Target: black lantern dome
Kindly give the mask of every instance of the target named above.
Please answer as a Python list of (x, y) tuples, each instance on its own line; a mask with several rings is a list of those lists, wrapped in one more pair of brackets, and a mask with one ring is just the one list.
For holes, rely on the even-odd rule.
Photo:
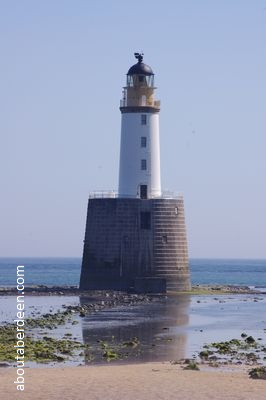
[(135, 57), (138, 59), (138, 63), (134, 64), (128, 71), (127, 75), (142, 75), (149, 76), (154, 75), (153, 71), (152, 71), (151, 67), (146, 64), (143, 63), (143, 53), (134, 53)]

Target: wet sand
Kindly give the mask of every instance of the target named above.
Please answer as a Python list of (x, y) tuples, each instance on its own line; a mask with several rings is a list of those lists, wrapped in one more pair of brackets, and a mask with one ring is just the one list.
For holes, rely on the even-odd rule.
[(169, 400), (204, 400), (208, 399), (217, 400), (265, 400), (266, 380), (253, 380), (248, 377), (247, 370), (243, 368), (236, 368), (233, 372), (220, 370), (202, 371), (184, 371), (180, 366), (167, 363), (147, 363), (147, 364), (92, 366), (64, 368), (49, 368), (25, 369), (25, 392), (18, 392), (13, 382), (17, 371), (13, 368), (0, 369), (0, 388), (1, 398), (7, 400), (16, 399), (39, 400), (75, 400), (100, 400), (104, 399), (117, 400), (123, 399), (132, 400), (148, 400), (152, 399)]

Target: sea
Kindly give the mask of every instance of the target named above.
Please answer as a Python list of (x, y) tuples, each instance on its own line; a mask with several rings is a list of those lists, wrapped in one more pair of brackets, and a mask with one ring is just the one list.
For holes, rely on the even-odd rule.
[[(18, 265), (24, 265), (25, 277), (25, 282), (26, 286), (36, 285), (57, 286), (66, 286), (78, 285), (79, 281), (81, 266), (81, 258), (28, 258), (22, 257), (20, 258), (0, 258), (0, 287), (11, 287), (16, 286), (16, 269)], [(190, 259), (191, 280), (193, 285), (236, 285), (254, 287), (260, 289), (266, 289), (266, 260), (260, 259)]]

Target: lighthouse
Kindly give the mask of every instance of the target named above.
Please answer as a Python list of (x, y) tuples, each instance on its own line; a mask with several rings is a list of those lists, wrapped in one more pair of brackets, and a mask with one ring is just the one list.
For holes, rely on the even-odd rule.
[(161, 197), (160, 156), (159, 131), (159, 120), (160, 102), (155, 99), (154, 74), (151, 67), (143, 63), (143, 54), (135, 53), (138, 63), (132, 66), (127, 73), (126, 87), (124, 87), (120, 108), (121, 114), (121, 136), (120, 157), (119, 180), (119, 197), (127, 197), (147, 199)]
[(134, 53), (137, 63), (130, 67), (126, 76), (126, 83), (120, 103), (121, 119), (121, 136), (118, 192), (93, 192), (89, 196), (80, 283), (80, 288), (84, 290), (132, 290), (138, 292), (151, 292), (182, 291), (191, 289), (184, 207), (184, 201), (181, 195), (163, 192), (161, 188), (159, 124), (160, 101), (155, 97), (154, 74), (152, 68), (143, 62), (143, 53)]

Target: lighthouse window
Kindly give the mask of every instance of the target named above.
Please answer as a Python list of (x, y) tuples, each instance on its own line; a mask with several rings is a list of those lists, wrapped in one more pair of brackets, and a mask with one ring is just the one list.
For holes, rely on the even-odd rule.
[(141, 125), (146, 125), (147, 123), (147, 115), (143, 114), (141, 114)]
[(141, 212), (140, 215), (140, 225), (141, 229), (151, 229), (151, 213), (149, 212)]
[(146, 170), (147, 168), (147, 160), (146, 159), (142, 159), (141, 162), (141, 170)]
[(127, 86), (131, 86), (130, 87), (134, 86), (133, 77), (129, 75), (127, 77)]
[(141, 137), (141, 147), (144, 148), (147, 146), (147, 138), (145, 137)]

